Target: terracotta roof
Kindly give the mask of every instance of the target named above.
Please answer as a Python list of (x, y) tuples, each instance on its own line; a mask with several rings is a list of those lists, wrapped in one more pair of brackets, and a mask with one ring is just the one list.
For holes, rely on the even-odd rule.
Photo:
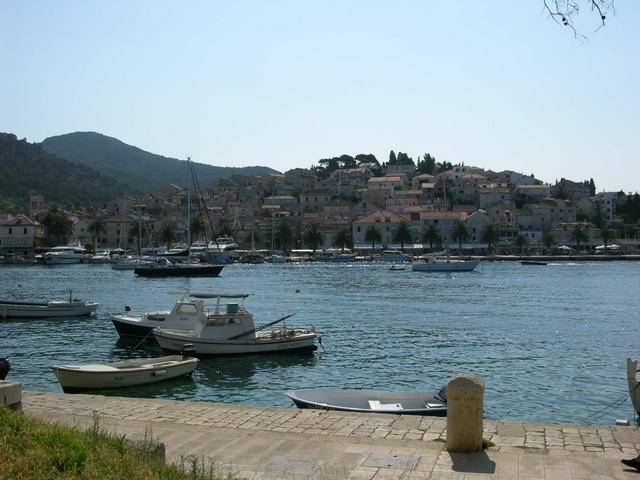
[(399, 214), (386, 210), (378, 210), (356, 220), (359, 223), (382, 223), (387, 222), (398, 223), (404, 221), (409, 221), (409, 218)]

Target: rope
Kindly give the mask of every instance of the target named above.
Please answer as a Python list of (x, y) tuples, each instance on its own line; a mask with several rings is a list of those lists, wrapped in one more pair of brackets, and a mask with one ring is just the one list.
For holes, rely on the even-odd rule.
[(625, 393), (624, 395), (618, 398), (612, 402), (601, 409), (596, 411), (589, 415), (585, 416), (581, 421), (585, 422), (590, 419), (595, 420), (603, 416), (607, 411), (613, 407), (618, 406), (625, 402), (630, 395), (629, 393)]
[(151, 329), (142, 339), (138, 344), (133, 347), (133, 350), (135, 350), (141, 345), (143, 344), (148, 337), (152, 334), (153, 330)]

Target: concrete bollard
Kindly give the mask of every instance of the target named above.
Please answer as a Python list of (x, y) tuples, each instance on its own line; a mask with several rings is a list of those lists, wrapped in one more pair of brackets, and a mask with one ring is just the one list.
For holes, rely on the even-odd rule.
[(446, 387), (447, 403), (447, 427), (446, 446), (448, 451), (465, 453), (482, 451), (483, 445), (483, 407), (484, 381), (479, 377), (468, 374), (458, 374), (450, 378)]
[(0, 407), (7, 406), (12, 409), (21, 410), (22, 393), (21, 388), (21, 384), (16, 382), (0, 381)]

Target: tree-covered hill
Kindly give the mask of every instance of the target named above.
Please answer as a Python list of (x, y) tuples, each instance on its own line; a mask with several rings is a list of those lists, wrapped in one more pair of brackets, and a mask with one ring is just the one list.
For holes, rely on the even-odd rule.
[(0, 211), (19, 212), (27, 212), (29, 196), (35, 193), (43, 194), (46, 203), (53, 202), (68, 206), (79, 204), (85, 206), (99, 206), (119, 195), (125, 193), (136, 194), (137, 190), (122, 184), (112, 177), (105, 176), (86, 166), (71, 162), (44, 151), (39, 144), (32, 144), (23, 139), (19, 141), (15, 135), (7, 133), (0, 133)]
[[(143, 190), (148, 190), (156, 186), (170, 183), (185, 185), (190, 176), (188, 168), (185, 161), (154, 154), (126, 144), (117, 139), (93, 132), (77, 132), (47, 138), (41, 143), (44, 150), (63, 158), (86, 165), (106, 175), (113, 176), (122, 182)], [(194, 162), (194, 168), (200, 184), (205, 185), (218, 178), (236, 174), (249, 176), (264, 173), (275, 173), (276, 171), (267, 167), (219, 167)]]

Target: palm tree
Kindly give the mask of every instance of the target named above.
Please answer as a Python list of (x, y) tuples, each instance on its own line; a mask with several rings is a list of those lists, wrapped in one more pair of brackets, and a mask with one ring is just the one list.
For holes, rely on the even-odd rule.
[(333, 242), (333, 246), (341, 248), (342, 252), (344, 252), (345, 247), (350, 247), (353, 245), (351, 231), (349, 228), (340, 228), (336, 233)]
[(529, 245), (529, 238), (521, 234), (520, 234), (513, 239), (513, 244), (517, 247), (518, 247), (520, 251), (520, 255), (522, 255), (525, 247)]
[(197, 240), (200, 235), (204, 233), (205, 229), (203, 223), (201, 219), (196, 217), (192, 220), (190, 225), (191, 239), (193, 241)]
[(491, 252), (493, 246), (499, 241), (500, 237), (500, 233), (497, 225), (492, 223), (485, 226), (481, 233), (480, 240), (488, 244), (488, 251)]
[(370, 225), (365, 232), (364, 240), (371, 243), (372, 247), (371, 246), (373, 252), (376, 243), (382, 243), (382, 236), (378, 229), (374, 225)]
[(57, 204), (52, 204), (48, 210), (42, 221), (42, 223), (45, 229), (45, 234), (48, 244), (54, 243), (66, 243), (67, 238), (73, 233), (73, 224), (66, 216)]
[(320, 245), (324, 242), (324, 238), (322, 233), (321, 233), (317, 224), (313, 223), (306, 225), (303, 237), (303, 241), (306, 245), (311, 247), (314, 254), (318, 247)]
[(106, 230), (106, 222), (102, 219), (97, 219), (91, 223), (88, 228), (88, 232), (90, 233), (95, 251), (96, 245), (96, 241), (99, 239), (100, 235), (106, 235), (107, 231)]
[(574, 228), (570, 235), (570, 240), (576, 244), (578, 248), (578, 251), (580, 251), (580, 247), (583, 242), (587, 242), (589, 239), (589, 235), (584, 225), (577, 223)]
[(166, 244), (167, 248), (170, 248), (171, 244), (176, 241), (175, 226), (170, 223), (166, 223), (162, 225), (159, 233), (159, 237), (160, 241)]
[(604, 246), (605, 254), (607, 251), (607, 246), (610, 240), (614, 238), (615, 238), (615, 233), (612, 229), (606, 228), (602, 228), (599, 232), (600, 236), (602, 239)]
[(469, 235), (468, 230), (464, 222), (458, 220), (454, 226), (452, 233), (452, 238), (458, 241), (459, 249), (461, 252), (462, 248), (462, 242), (467, 239), (468, 239)]
[(276, 233), (276, 239), (278, 244), (283, 251), (287, 251), (287, 247), (293, 242), (293, 232), (288, 222), (286, 219), (282, 219), (279, 224), (278, 229)]
[(421, 238), (421, 243), (428, 243), (431, 252), (434, 244), (440, 244), (442, 241), (442, 236), (439, 231), (438, 227), (434, 224), (429, 224), (427, 228), (423, 230)]
[(401, 221), (398, 226), (394, 232), (393, 237), (393, 241), (400, 243), (401, 247), (401, 251), (403, 251), (405, 243), (412, 242), (413, 236), (406, 221)]
[(551, 231), (548, 230), (544, 232), (543, 236), (542, 241), (546, 248), (551, 248), (556, 242), (554, 237)]

